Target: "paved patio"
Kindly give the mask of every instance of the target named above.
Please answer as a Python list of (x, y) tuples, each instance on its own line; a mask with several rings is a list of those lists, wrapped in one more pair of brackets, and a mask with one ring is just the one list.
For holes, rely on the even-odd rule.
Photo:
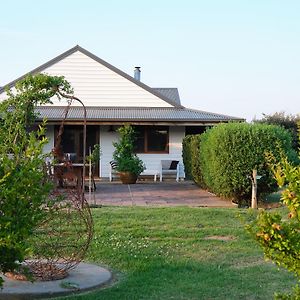
[[(212, 194), (202, 190), (191, 181), (180, 182), (170, 181), (162, 182), (140, 181), (135, 184), (127, 185), (117, 181), (118, 182), (103, 182), (97, 183), (97, 189), (94, 196), (92, 193), (91, 204), (103, 205), (126, 206), (180, 206), (203, 207), (233, 207), (230, 201), (227, 201), (219, 198)], [(86, 197), (89, 201), (89, 196), (87, 192)]]

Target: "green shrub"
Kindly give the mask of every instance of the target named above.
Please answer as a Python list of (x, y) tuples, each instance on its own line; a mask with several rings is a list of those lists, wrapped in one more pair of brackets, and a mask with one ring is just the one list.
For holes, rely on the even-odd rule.
[(201, 171), (200, 162), (200, 158), (199, 154), (200, 150), (200, 144), (201, 136), (202, 135), (199, 134), (195, 135), (189, 135), (184, 138), (183, 143), (183, 153), (182, 153), (186, 176), (189, 179), (193, 179), (195, 183), (204, 188), (206, 187), (203, 181), (203, 177)]
[(183, 161), (185, 169), (185, 174), (187, 179), (192, 179), (192, 159), (194, 158), (192, 155), (192, 150), (191, 143), (194, 137), (193, 135), (187, 135), (183, 140), (183, 146), (182, 153)]
[(201, 150), (201, 145), (200, 143), (201, 139), (201, 135), (196, 135), (192, 140), (191, 144), (192, 150), (193, 161), (192, 168), (192, 173), (193, 179), (195, 182), (195, 183), (204, 188), (206, 188), (205, 182), (204, 182), (202, 173), (201, 168), (201, 163), (199, 154)]
[[(49, 103), (52, 96), (57, 95), (58, 91), (72, 92), (70, 86), (62, 77), (54, 77), (40, 74), (35, 76), (29, 76), (16, 84), (14, 93), (7, 91), (8, 98), (0, 103), (0, 113), (1, 117), (0, 132), (0, 272), (12, 271), (18, 267), (18, 262), (22, 262), (28, 253), (29, 249), (28, 239), (34, 229), (45, 216), (44, 204), (49, 200), (48, 198), (52, 185), (46, 176), (44, 166), (46, 157), (43, 153), (43, 148), (47, 141), (45, 137), (45, 121), (41, 124), (36, 132), (30, 130), (34, 123), (35, 117), (34, 106)], [(4, 280), (0, 277), (0, 286)]]
[(284, 129), (277, 126), (261, 124), (233, 123), (228, 124), (221, 124), (210, 129), (200, 136), (187, 139), (186, 143), (189, 143), (189, 148), (185, 147), (189, 152), (191, 166), (187, 165), (191, 170), (192, 179), (202, 187), (207, 188), (219, 196), (239, 202), (246, 199), (250, 199), (251, 191), (251, 182), (249, 178), (253, 169), (257, 169), (259, 175), (264, 176), (259, 181), (257, 190), (261, 193), (267, 193), (275, 190), (275, 183), (270, 172), (266, 166), (265, 157), (265, 152), (272, 150), (278, 158), (278, 145), (280, 145), (290, 157), (296, 157), (291, 145), (291, 135)]
[[(246, 227), (263, 249), (266, 258), (270, 259), (280, 267), (284, 267), (291, 272), (300, 280), (300, 237), (299, 233), (300, 229), (300, 165), (294, 166), (282, 152), (280, 162), (276, 159), (273, 153), (267, 153), (267, 159), (273, 175), (279, 187), (283, 189), (281, 199), (282, 202), (289, 210), (275, 212), (260, 211), (256, 219), (252, 220)], [(277, 294), (274, 299), (300, 299), (300, 289), (297, 285), (291, 294)]]

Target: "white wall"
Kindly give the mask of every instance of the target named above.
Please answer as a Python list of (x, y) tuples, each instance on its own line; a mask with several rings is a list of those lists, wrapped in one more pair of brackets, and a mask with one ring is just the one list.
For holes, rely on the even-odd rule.
[(47, 126), (46, 137), (47, 137), (49, 141), (48, 144), (45, 145), (44, 150), (43, 148), (44, 153), (50, 153), (54, 147), (54, 127), (53, 125), (49, 125)]
[[(122, 76), (79, 51), (76, 51), (63, 59), (43, 70), (42, 73), (53, 75), (64, 76), (70, 83), (74, 90), (74, 95), (82, 100), (86, 106), (94, 106), (141, 107), (173, 107), (171, 105), (160, 98), (156, 96)], [(58, 101), (58, 99), (52, 99), (54, 104), (60, 106), (66, 106), (66, 101)], [(0, 101), (6, 98), (6, 93), (4, 92), (0, 94)], [(77, 106), (81, 104), (75, 101), (73, 105)]]
[[(81, 99), (86, 106), (109, 106), (126, 107), (130, 106), (139, 107), (172, 107), (171, 105), (127, 79), (77, 50), (76, 52), (44, 70), (43, 73), (46, 73), (50, 75), (63, 75), (71, 84), (74, 89), (75, 96)], [(55, 101), (54, 105), (64, 105), (66, 103)], [(74, 102), (74, 105), (81, 105), (75, 102)]]
[(114, 147), (113, 147), (112, 143), (118, 140), (118, 133), (114, 132), (108, 132), (109, 128), (109, 126), (100, 126), (100, 141), (101, 153), (102, 153), (100, 161), (100, 177), (109, 177), (109, 173), (110, 167), (109, 163), (112, 159), (112, 155), (114, 151)]
[[(169, 127), (169, 153), (165, 154), (137, 154), (142, 159), (146, 166), (150, 170), (159, 170), (161, 160), (178, 160), (182, 163), (182, 140), (185, 134), (185, 126), (179, 127)], [(110, 167), (109, 162), (113, 159), (112, 157), (114, 150), (112, 143), (118, 140), (118, 133), (114, 132), (109, 132), (109, 126), (100, 126), (100, 145), (102, 154), (100, 162), (99, 175), (101, 177), (109, 177), (109, 169)], [(49, 139), (49, 143), (45, 146), (44, 151), (45, 153), (50, 152), (54, 147), (54, 126), (47, 126), (47, 130), (46, 135)]]
[[(169, 153), (165, 154), (138, 154), (145, 164), (147, 169), (152, 170), (159, 170), (161, 160), (178, 160), (182, 163), (182, 140), (185, 134), (185, 127), (183, 126), (181, 127), (170, 127), (169, 132)], [(108, 132), (108, 126), (101, 126), (100, 131), (100, 144), (102, 152), (101, 160), (100, 165), (100, 177), (109, 177), (109, 163), (112, 159), (114, 148), (111, 143), (118, 140), (118, 134), (116, 133)]]

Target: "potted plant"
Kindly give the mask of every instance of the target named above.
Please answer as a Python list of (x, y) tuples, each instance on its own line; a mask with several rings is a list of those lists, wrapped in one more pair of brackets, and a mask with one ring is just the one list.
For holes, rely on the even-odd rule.
[(139, 175), (145, 170), (145, 166), (142, 160), (134, 153), (134, 149), (135, 133), (133, 128), (129, 125), (124, 125), (117, 130), (120, 135), (120, 137), (118, 142), (113, 143), (115, 150), (113, 154), (113, 157), (117, 165), (117, 171), (119, 172), (120, 178), (123, 184), (131, 184), (135, 183)]

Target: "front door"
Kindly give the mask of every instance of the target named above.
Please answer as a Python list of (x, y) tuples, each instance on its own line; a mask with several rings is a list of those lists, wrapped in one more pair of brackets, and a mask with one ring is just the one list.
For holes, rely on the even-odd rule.
[[(73, 162), (79, 163), (83, 162), (83, 125), (65, 125), (64, 130), (61, 141), (61, 148), (64, 153), (70, 153)], [(87, 125), (86, 151), (86, 155), (89, 155), (89, 149), (93, 150), (94, 145), (99, 143), (99, 126), (93, 125)], [(94, 175), (97, 176), (99, 175), (99, 161), (94, 168)], [(55, 131), (57, 136), (59, 128), (57, 125)]]

